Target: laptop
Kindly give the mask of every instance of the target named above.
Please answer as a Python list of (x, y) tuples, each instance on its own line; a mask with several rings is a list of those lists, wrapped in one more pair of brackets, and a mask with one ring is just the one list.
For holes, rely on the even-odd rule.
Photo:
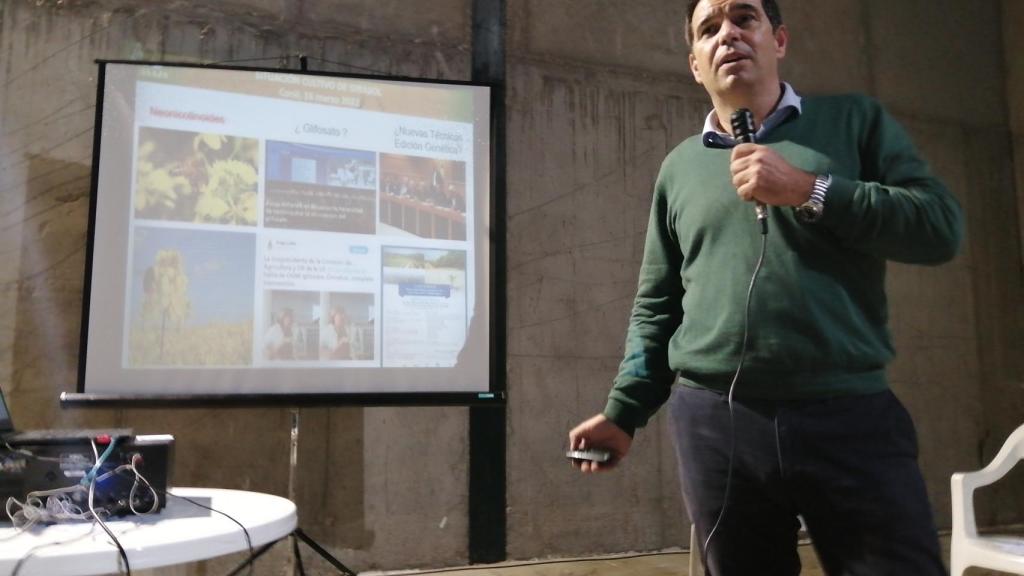
[(133, 430), (126, 428), (100, 429), (51, 429), (24, 431), (16, 431), (8, 408), (5, 401), (2, 389), (0, 389), (0, 441), (10, 446), (67, 444), (86, 442), (97, 439), (125, 440), (134, 436)]

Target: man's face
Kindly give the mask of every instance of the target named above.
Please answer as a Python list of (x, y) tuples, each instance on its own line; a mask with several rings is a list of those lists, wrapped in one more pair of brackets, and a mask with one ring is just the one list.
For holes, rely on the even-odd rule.
[(766, 87), (779, 84), (778, 61), (784, 57), (789, 34), (783, 25), (774, 31), (760, 0), (702, 0), (697, 6), (691, 19), (692, 49), (689, 59), (691, 70), (696, 81), (711, 94), (725, 94), (737, 88), (751, 88)]

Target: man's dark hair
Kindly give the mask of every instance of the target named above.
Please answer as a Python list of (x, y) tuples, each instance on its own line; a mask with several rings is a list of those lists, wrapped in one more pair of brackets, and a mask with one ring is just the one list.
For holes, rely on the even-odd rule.
[[(776, 0), (762, 0), (762, 6), (767, 17), (772, 26), (773, 30), (777, 30), (783, 23), (780, 9)], [(693, 38), (692, 21), (693, 15), (697, 6), (701, 0), (689, 0), (685, 25), (685, 35), (688, 45), (692, 46)]]

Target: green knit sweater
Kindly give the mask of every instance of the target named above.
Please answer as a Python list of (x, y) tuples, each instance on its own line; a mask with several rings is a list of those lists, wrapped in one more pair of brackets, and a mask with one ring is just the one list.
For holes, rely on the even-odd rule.
[[(763, 137), (761, 143), (772, 147), (795, 166), (813, 173), (834, 175), (822, 220), (813, 224), (799, 222), (790, 207), (769, 207), (767, 254), (751, 302), (749, 343), (743, 373), (734, 393), (737, 398), (808, 398), (867, 393), (887, 388), (884, 368), (893, 355), (884, 288), (885, 260), (934, 265), (950, 260), (957, 251), (962, 233), (962, 214), (957, 200), (931, 172), (904, 131), (877, 102), (861, 95), (803, 98), (802, 111)], [(655, 187), (637, 293), (626, 338), (625, 354), (604, 414), (630, 433), (663, 405), (678, 374), (686, 385), (727, 391), (739, 360), (743, 334), (745, 298), (762, 241), (752, 205), (738, 199), (729, 171), (730, 150), (705, 148), (699, 135), (682, 142), (665, 158)]]

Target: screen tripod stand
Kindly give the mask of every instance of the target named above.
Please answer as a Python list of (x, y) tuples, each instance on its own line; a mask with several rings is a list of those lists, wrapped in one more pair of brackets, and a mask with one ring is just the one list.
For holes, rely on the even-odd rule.
[[(357, 574), (343, 564), (338, 559), (307, 535), (300, 527), (297, 527), (285, 538), (267, 544), (258, 549), (232, 571), (228, 576), (235, 576), (248, 567), (261, 556), (278, 543), (283, 541), (287, 538), (291, 543), (292, 555), (291, 574), (305, 576), (299, 544), (301, 542), (330, 564), (341, 574), (348, 576), (357, 576)], [(295, 487), (298, 458), (299, 414), (298, 408), (291, 408), (290, 446), (289, 470), (288, 483), (288, 499), (295, 503), (296, 499)]]

